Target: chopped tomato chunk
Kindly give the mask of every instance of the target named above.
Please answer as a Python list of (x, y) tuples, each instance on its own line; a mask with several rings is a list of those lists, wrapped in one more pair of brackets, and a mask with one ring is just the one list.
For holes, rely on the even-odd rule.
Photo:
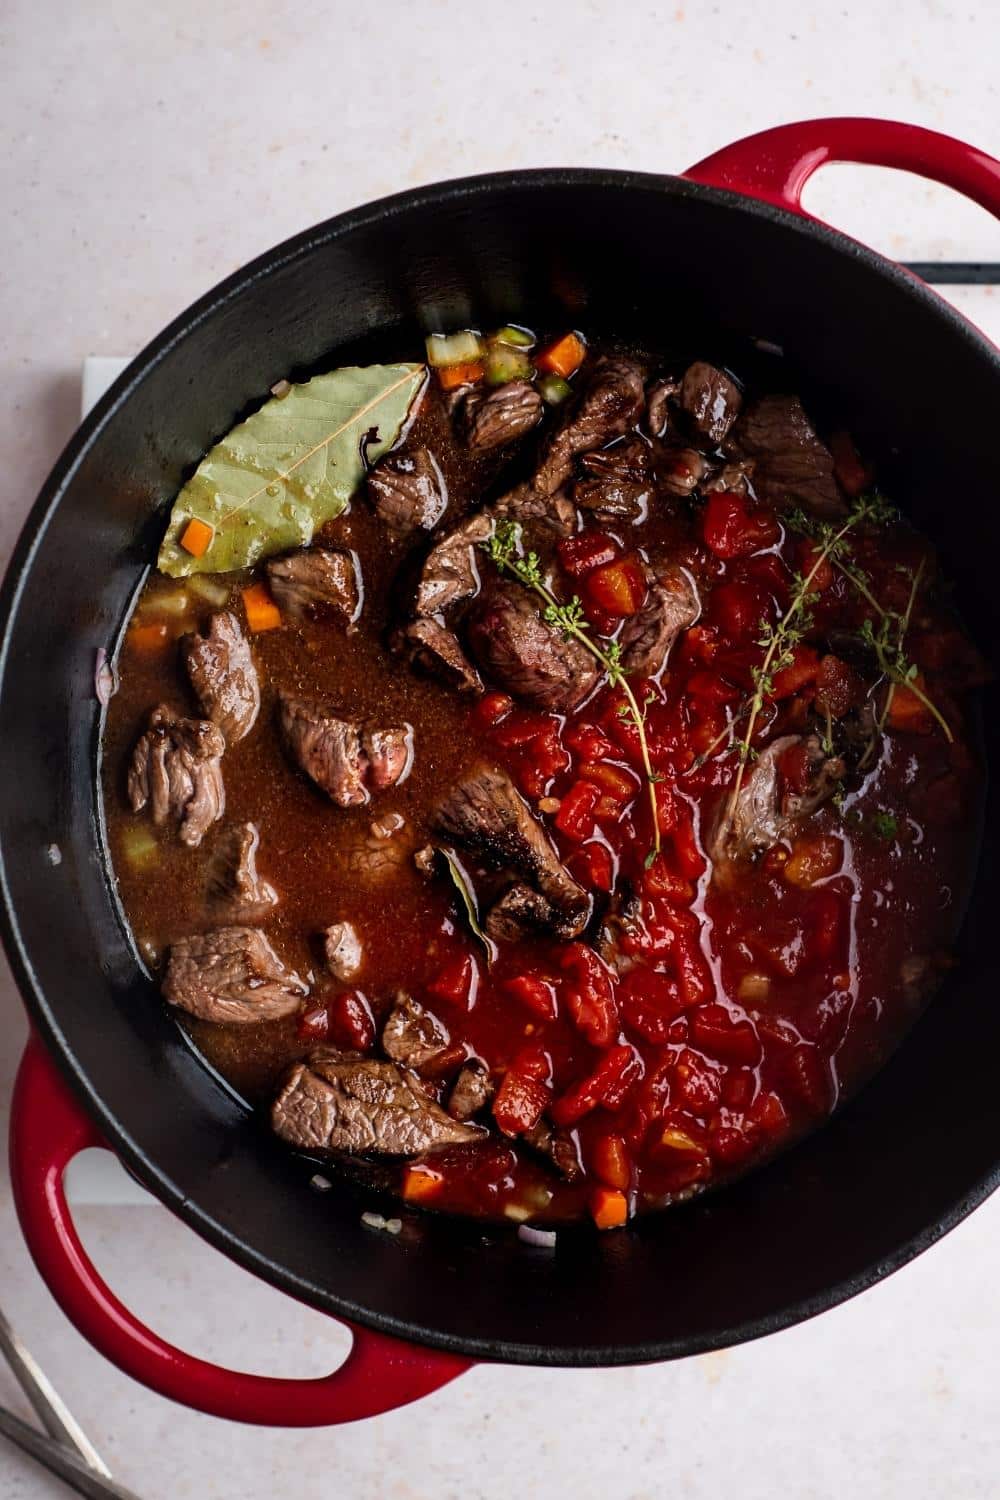
[(563, 989), (567, 1010), (574, 1023), (592, 1045), (601, 1048), (609, 1046), (617, 1033), (619, 1019), (611, 974), (593, 949), (579, 942), (567, 944), (559, 964), (567, 976)]
[(779, 539), (780, 531), (776, 519), (770, 512), (763, 510), (751, 511), (746, 497), (735, 493), (719, 491), (710, 495), (703, 517), (702, 532), (706, 543), (717, 556), (727, 560), (734, 559), (775, 545)]
[[(605, 1102), (613, 1089), (619, 1092), (623, 1084), (628, 1088), (639, 1079), (642, 1065), (632, 1047), (625, 1045), (609, 1048), (592, 1074), (575, 1085), (552, 1103), (550, 1115), (557, 1125), (564, 1128), (575, 1124), (585, 1115)], [(613, 1097), (621, 1098), (620, 1092)]]
[(555, 821), (556, 827), (566, 836), (577, 841), (588, 839), (594, 833), (595, 813), (600, 797), (598, 789), (590, 781), (580, 780), (573, 784), (563, 797)]
[(503, 987), (504, 991), (543, 1019), (549, 1019), (555, 1016), (557, 1012), (555, 987), (552, 983), (532, 975), (518, 975), (504, 980)]
[(557, 552), (562, 569), (573, 578), (582, 578), (594, 569), (612, 563), (619, 555), (619, 546), (603, 532), (595, 530), (586, 530), (557, 543)]

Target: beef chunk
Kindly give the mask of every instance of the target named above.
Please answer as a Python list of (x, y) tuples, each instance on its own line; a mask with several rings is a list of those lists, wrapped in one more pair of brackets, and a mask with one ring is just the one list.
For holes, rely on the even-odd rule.
[(667, 493), (682, 498), (690, 495), (706, 475), (709, 466), (701, 453), (691, 447), (675, 447), (664, 450), (658, 468), (658, 477), (660, 485)]
[(208, 885), (208, 907), (213, 920), (219, 923), (245, 925), (262, 921), (277, 903), (278, 897), (273, 887), (257, 873), (256, 863), (259, 835), (255, 824), (248, 822), (231, 829), (223, 840), (210, 869)]
[(593, 691), (598, 679), (598, 664), (579, 642), (566, 636), (545, 621), (531, 595), (520, 585), (502, 580), (493, 582), (475, 603), (468, 621), (468, 638), (472, 652), (487, 675), (521, 699), (537, 707), (557, 711), (569, 711)]
[(438, 832), (494, 868), (511, 870), (530, 882), (549, 902), (558, 915), (557, 935), (576, 938), (585, 926), (590, 914), (590, 899), (564, 867), (549, 840), (505, 771), (482, 767), (462, 779), (439, 809), (435, 820)]
[(447, 488), (440, 469), (433, 455), (426, 447), (389, 453), (384, 456), (369, 473), (367, 481), (368, 498), (377, 516), (394, 535), (403, 536), (417, 529), (431, 530), (441, 519), (447, 506)]
[(542, 526), (561, 537), (572, 533), (576, 525), (576, 511), (573, 503), (565, 493), (541, 494), (529, 484), (521, 484), (491, 504), (485, 513), (496, 519), (511, 519), (528, 528), (537, 525)]
[(733, 430), (732, 443), (738, 457), (754, 458), (752, 482), (758, 498), (778, 508), (800, 505), (820, 518), (835, 518), (846, 513), (846, 505), (835, 480), (832, 456), (817, 436), (797, 397), (775, 395), (761, 398), (747, 409)]
[(148, 727), (135, 746), (128, 771), (127, 790), (131, 809), (137, 813), (149, 804), (153, 823), (160, 827), (170, 818), (178, 823), (181, 842), (190, 847), (197, 847), (210, 825), (222, 817), (225, 801), (221, 762), (226, 743), (222, 730), (211, 721), (181, 718), (162, 704), (151, 712)]
[(394, 649), (408, 654), (411, 662), (425, 672), (461, 692), (479, 693), (483, 686), (478, 672), (466, 656), (455, 634), (444, 625), (432, 618), (424, 618), (409, 623), (396, 632), (392, 641)]
[(233, 926), (182, 939), (171, 947), (162, 990), (166, 1001), (200, 1019), (220, 1024), (245, 1024), (278, 1019), (296, 1012), (308, 988), (294, 971), (287, 969), (264, 936), (257, 928)]
[(220, 727), (228, 745), (235, 744), (247, 734), (256, 720), (260, 706), (260, 686), (249, 644), (235, 615), (228, 610), (210, 616), (208, 635), (188, 634), (181, 639), (181, 654), (195, 695), (204, 716)]
[(475, 450), (487, 450), (507, 445), (530, 432), (541, 420), (543, 409), (542, 398), (536, 388), (526, 380), (513, 380), (495, 388), (488, 395), (476, 389), (467, 396), (463, 408), (463, 420), (468, 446)]
[(340, 807), (366, 804), (372, 792), (394, 785), (405, 777), (412, 762), (412, 730), (407, 726), (384, 728), (365, 728), (353, 720), (340, 716), (330, 706), (296, 698), (283, 692), (279, 696), (279, 725), (287, 752), (299, 767)]
[(448, 1113), (456, 1120), (467, 1121), (486, 1107), (492, 1097), (494, 1090), (486, 1064), (476, 1057), (462, 1067), (451, 1089), (447, 1105)]
[(393, 1063), (345, 1057), (330, 1049), (320, 1049), (311, 1054), (306, 1063), (295, 1065), (271, 1110), (271, 1125), (280, 1138), (302, 1150), (411, 1157), (446, 1146), (467, 1144), (482, 1138), (482, 1128), (453, 1119)]
[(557, 929), (560, 921), (559, 914), (545, 897), (527, 885), (517, 881), (491, 907), (484, 924), (487, 935), (497, 942), (516, 942), (527, 936)]
[(571, 407), (562, 423), (554, 430), (546, 444), (542, 461), (534, 476), (534, 488), (541, 494), (552, 494), (563, 486), (572, 475), (575, 456), (603, 447), (623, 435), (639, 420), (644, 404), (643, 374), (640, 366), (633, 360), (603, 358), (597, 360), (578, 400)]
[(672, 646), (681, 633), (697, 620), (700, 610), (700, 600), (691, 574), (679, 567), (667, 567), (658, 575), (651, 569), (647, 569), (648, 591), (646, 601), (638, 613), (625, 621), (620, 637), (622, 667), (628, 674), (647, 677), (656, 676), (664, 666)]
[(298, 618), (315, 613), (329, 614), (348, 627), (354, 626), (360, 614), (363, 594), (356, 557), (350, 551), (317, 546), (271, 560), (266, 564), (270, 589), (278, 605), (289, 615)]
[(811, 734), (804, 739), (803, 744), (808, 756), (806, 786), (800, 791), (786, 790), (782, 803), (782, 811), (788, 819), (796, 819), (808, 816), (833, 797), (840, 787), (847, 772), (847, 762), (838, 755), (827, 755), (817, 734)]
[(689, 366), (683, 377), (680, 393), (680, 404), (694, 433), (710, 447), (717, 448), (726, 438), (742, 407), (742, 395), (738, 387), (725, 373), (709, 363), (698, 361)]
[[(790, 833), (796, 821), (812, 814), (836, 792), (846, 773), (846, 763), (840, 756), (826, 756), (818, 736), (785, 735), (775, 740), (761, 752), (744, 778), (728, 829), (721, 822), (713, 839), (711, 853), (716, 860), (751, 855), (768, 849)], [(783, 790), (779, 763), (785, 753), (796, 745), (803, 745), (809, 753), (809, 780), (803, 791)]]
[(359, 974), (363, 960), (363, 948), (355, 927), (349, 921), (342, 921), (330, 925), (323, 933), (323, 951), (327, 969), (336, 978), (345, 982), (353, 980)]
[(593, 513), (602, 519), (640, 521), (646, 517), (655, 486), (654, 466), (650, 446), (638, 436), (608, 448), (584, 455), (580, 462), (585, 476), (574, 485), (573, 498), (580, 508)]
[(446, 1047), (449, 1041), (449, 1033), (436, 1018), (408, 994), (399, 991), (383, 1028), (382, 1047), (388, 1057), (401, 1066), (417, 1071)]
[(680, 383), (673, 379), (661, 379), (653, 384), (648, 391), (646, 401), (646, 427), (651, 436), (658, 438), (664, 437), (670, 428), (672, 412), (671, 403), (680, 390)]
[(748, 495), (748, 478), (753, 472), (753, 461), (740, 461), (725, 464), (708, 482), (702, 485), (702, 490), (709, 493), (719, 491)]
[(477, 593), (480, 585), (475, 549), (492, 535), (493, 521), (489, 514), (482, 512), (468, 517), (432, 546), (420, 572), (413, 612), (418, 619), (438, 615)]
[(525, 1144), (544, 1157), (566, 1182), (578, 1181), (584, 1173), (576, 1140), (569, 1132), (555, 1130), (546, 1120), (542, 1119), (522, 1139)]

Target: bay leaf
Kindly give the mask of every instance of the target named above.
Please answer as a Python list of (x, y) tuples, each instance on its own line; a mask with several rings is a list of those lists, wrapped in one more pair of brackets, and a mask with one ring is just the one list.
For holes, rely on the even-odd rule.
[[(225, 572), (249, 566), (261, 558), (309, 544), (317, 527), (341, 513), (364, 476), (366, 463), (373, 463), (395, 443), (427, 375), (424, 364), (401, 363), (337, 369), (290, 388), (286, 395), (270, 399), (211, 449), (175, 500), (158, 559), (158, 569), (172, 577)], [(198, 558), (180, 547), (180, 538), (192, 517), (212, 527), (212, 541)]]
[(483, 929), (479, 919), (478, 903), (472, 883), (463, 865), (454, 852), (448, 848), (441, 846), (439, 850), (463, 906), (468, 924), (473, 934), (482, 944), (486, 952), (487, 964), (491, 965), (497, 955), (497, 946)]

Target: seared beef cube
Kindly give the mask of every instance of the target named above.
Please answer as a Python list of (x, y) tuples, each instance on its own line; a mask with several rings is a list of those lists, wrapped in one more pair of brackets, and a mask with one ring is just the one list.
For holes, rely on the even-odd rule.
[(563, 634), (544, 620), (532, 596), (519, 584), (503, 581), (493, 583), (474, 605), (468, 621), (468, 640), (474, 655), (485, 673), (518, 697), (536, 707), (556, 711), (570, 711), (593, 691), (599, 675), (597, 662), (580, 642)]
[(679, 381), (672, 379), (661, 379), (653, 384), (649, 389), (646, 400), (646, 427), (652, 437), (661, 438), (665, 436), (670, 426), (672, 412), (671, 403), (680, 390)]
[(367, 481), (368, 498), (377, 516), (394, 535), (404, 536), (418, 529), (431, 530), (441, 520), (447, 505), (446, 485), (436, 460), (427, 448), (419, 448), (393, 452), (384, 456), (369, 473)]
[(329, 925), (323, 933), (323, 951), (327, 969), (337, 979), (347, 982), (353, 980), (360, 971), (363, 959), (363, 948), (355, 927), (348, 920)]
[(484, 767), (462, 778), (437, 812), (436, 827), (441, 836), (468, 850), (490, 867), (514, 871), (532, 884), (551, 904), (558, 916), (557, 936), (566, 938), (579, 936), (590, 915), (590, 899), (565, 868), (542, 827), (537, 822), (506, 772)]
[(846, 505), (836, 482), (832, 455), (817, 436), (797, 397), (776, 395), (760, 398), (745, 411), (732, 433), (732, 446), (738, 456), (754, 458), (753, 485), (758, 498), (778, 508), (800, 505), (812, 514), (827, 520), (846, 514)]
[(504, 446), (524, 436), (538, 424), (543, 414), (543, 401), (537, 389), (525, 380), (513, 380), (493, 389), (488, 395), (476, 389), (467, 396), (462, 411), (467, 443), (473, 450), (486, 450)]
[(466, 1122), (486, 1107), (492, 1097), (494, 1091), (487, 1066), (479, 1058), (473, 1058), (462, 1067), (452, 1087), (448, 1098), (447, 1109), (452, 1118)]
[(405, 777), (412, 762), (412, 731), (406, 726), (378, 729), (366, 728), (354, 721), (340, 716), (329, 706), (295, 698), (283, 692), (279, 697), (279, 724), (286, 749), (293, 760), (338, 806), (347, 807), (367, 803), (371, 793), (393, 785)]
[(580, 396), (548, 440), (542, 461), (534, 477), (534, 488), (541, 494), (551, 494), (562, 487), (572, 475), (575, 456), (606, 446), (636, 424), (643, 410), (644, 396), (642, 369), (634, 360), (602, 358), (596, 362)]
[(529, 528), (535, 525), (543, 526), (561, 537), (572, 533), (576, 525), (576, 512), (573, 502), (563, 493), (544, 494), (537, 491), (529, 484), (523, 484), (516, 487), (490, 505), (486, 513), (496, 519), (509, 519)]
[(295, 1065), (272, 1108), (271, 1121), (277, 1136), (301, 1150), (411, 1157), (451, 1145), (462, 1145), (481, 1139), (482, 1128), (455, 1120), (392, 1063), (346, 1057), (326, 1048), (312, 1052), (306, 1064)]
[(449, 1033), (436, 1018), (408, 994), (399, 991), (383, 1028), (382, 1047), (386, 1055), (400, 1066), (418, 1071), (422, 1066), (440, 1053), (449, 1043)]
[(482, 682), (476, 669), (467, 658), (453, 632), (432, 617), (410, 622), (395, 634), (392, 643), (395, 649), (409, 654), (411, 662), (425, 672), (462, 692), (476, 693), (482, 691)]
[(709, 363), (699, 361), (692, 364), (684, 374), (680, 392), (680, 404), (695, 434), (710, 447), (718, 447), (726, 438), (741, 409), (742, 395), (738, 387), (725, 373)]
[(182, 657), (195, 695), (204, 716), (220, 727), (228, 745), (235, 744), (247, 734), (256, 720), (260, 705), (260, 690), (257, 672), (248, 642), (235, 615), (228, 610), (210, 616), (208, 635), (190, 634), (183, 636), (180, 643)]
[(517, 942), (526, 936), (549, 932), (558, 928), (560, 921), (559, 914), (545, 897), (525, 884), (519, 882), (511, 886), (491, 908), (484, 923), (486, 935), (498, 942)]
[(781, 809), (789, 819), (797, 819), (809, 816), (833, 797), (839, 790), (847, 773), (847, 764), (844, 758), (838, 755), (827, 755), (818, 734), (811, 734), (802, 742), (807, 758), (807, 783), (801, 791), (785, 790)]
[(754, 466), (752, 459), (725, 464), (707, 483), (702, 485), (703, 492), (727, 492), (748, 495), (748, 479), (752, 477)]
[[(733, 855), (745, 856), (769, 849), (782, 838), (787, 829), (788, 821), (781, 808), (780, 760), (785, 751), (800, 743), (800, 735), (780, 736), (761, 752), (746, 773), (734, 806), (730, 827), (723, 821), (713, 840), (712, 855), (717, 860)], [(727, 793), (723, 802), (723, 820), (729, 801)]]
[(153, 822), (161, 827), (169, 818), (178, 822), (181, 842), (190, 847), (197, 847), (210, 825), (222, 817), (225, 801), (221, 764), (226, 742), (222, 730), (210, 721), (181, 718), (162, 705), (152, 711), (147, 729), (135, 746), (128, 771), (127, 788), (130, 806), (135, 813), (149, 805)]
[(658, 469), (658, 477), (661, 487), (670, 494), (682, 498), (691, 494), (708, 471), (708, 465), (703, 455), (694, 448), (684, 447), (665, 449)]
[(638, 613), (625, 621), (619, 640), (623, 670), (630, 675), (653, 678), (662, 670), (674, 642), (697, 619), (700, 612), (700, 602), (693, 578), (681, 567), (667, 567), (658, 575), (651, 569), (647, 569), (648, 593), (644, 604)]
[(329, 614), (349, 628), (356, 623), (361, 610), (362, 590), (355, 555), (349, 551), (318, 546), (271, 560), (266, 565), (271, 592), (282, 610), (296, 618), (315, 613)]
[(419, 618), (438, 615), (477, 593), (480, 585), (476, 554), (477, 548), (492, 536), (493, 522), (491, 515), (479, 512), (467, 518), (434, 545), (428, 553), (420, 573), (413, 614)]
[(262, 933), (257, 928), (233, 926), (182, 939), (171, 946), (163, 986), (165, 1000), (199, 1019), (220, 1024), (245, 1024), (278, 1019), (296, 1012), (308, 988), (294, 971), (287, 969)]
[(581, 464), (585, 476), (574, 485), (573, 496), (577, 505), (602, 519), (638, 521), (647, 514), (655, 486), (652, 456), (649, 446), (641, 438), (637, 437), (582, 457)]
[(215, 922), (245, 925), (263, 920), (277, 903), (278, 897), (273, 887), (259, 875), (255, 864), (260, 835), (255, 825), (248, 822), (232, 829), (224, 840), (213, 861), (208, 883), (208, 906)]
[(522, 1141), (545, 1158), (566, 1182), (578, 1181), (583, 1175), (583, 1168), (575, 1138), (568, 1132), (556, 1130), (543, 1118), (526, 1134), (522, 1137)]

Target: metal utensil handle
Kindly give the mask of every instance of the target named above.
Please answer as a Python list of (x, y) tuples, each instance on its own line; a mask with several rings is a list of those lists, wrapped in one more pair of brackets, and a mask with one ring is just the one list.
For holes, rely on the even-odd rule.
[(111, 1472), (33, 1357), (0, 1310), (0, 1349), (46, 1431), (54, 1441), (74, 1452), (90, 1468), (107, 1478), (111, 1478)]
[(5, 1409), (0, 1406), (0, 1433), (61, 1479), (72, 1489), (89, 1500), (139, 1500), (134, 1493), (96, 1471), (62, 1444), (41, 1433)]

